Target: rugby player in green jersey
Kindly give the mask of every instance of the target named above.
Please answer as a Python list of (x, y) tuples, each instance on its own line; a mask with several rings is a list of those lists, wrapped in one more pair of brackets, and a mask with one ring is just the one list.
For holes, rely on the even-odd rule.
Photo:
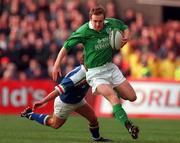
[(121, 21), (117, 19), (111, 18), (105, 18), (105, 12), (103, 7), (98, 6), (90, 10), (89, 15), (90, 21), (86, 23), (74, 32), (72, 34), (67, 40), (62, 48), (59, 53), (54, 65), (52, 74), (54, 82), (55, 80), (56, 82), (58, 74), (61, 76), (61, 71), (60, 66), (63, 58), (68, 52), (71, 48), (80, 43), (84, 45), (84, 64), (86, 67), (87, 72), (86, 73), (86, 79), (89, 84), (92, 88), (92, 92), (100, 94), (104, 96), (111, 104), (113, 108), (114, 117), (118, 120), (127, 128), (133, 139), (137, 139), (139, 131), (138, 127), (134, 126), (129, 120), (126, 113), (123, 108), (118, 97), (115, 92), (115, 89), (123, 99), (128, 100), (132, 102), (136, 100), (136, 94), (134, 90), (130, 84), (116, 65), (112, 63), (113, 51), (109, 43), (109, 34), (112, 29), (119, 29), (122, 33), (123, 36), (122, 41), (122, 47), (128, 41), (129, 35), (129, 31), (127, 26)]

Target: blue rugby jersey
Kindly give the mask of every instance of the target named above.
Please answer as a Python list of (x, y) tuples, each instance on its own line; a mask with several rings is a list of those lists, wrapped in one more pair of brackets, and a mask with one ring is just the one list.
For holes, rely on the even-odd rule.
[(86, 74), (85, 76), (86, 71), (83, 65), (81, 65), (79, 66), (67, 74), (63, 79), (60, 84), (58, 84), (55, 88), (60, 94), (60, 96), (59, 96), (62, 101), (69, 104), (74, 104), (79, 102), (85, 97), (87, 90), (88, 92), (89, 86), (86, 81)]

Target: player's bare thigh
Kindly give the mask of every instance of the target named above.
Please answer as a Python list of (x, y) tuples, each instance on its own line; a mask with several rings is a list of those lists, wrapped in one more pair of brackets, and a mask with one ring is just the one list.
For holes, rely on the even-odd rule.
[(120, 102), (119, 98), (117, 97), (115, 92), (111, 86), (112, 85), (106, 84), (100, 84), (99, 86), (98, 84), (96, 91), (100, 94), (102, 95), (113, 105), (119, 104)]
[(133, 88), (127, 80), (126, 80), (119, 85), (115, 87), (115, 88), (123, 99), (131, 101), (135, 101), (137, 98), (136, 94)]

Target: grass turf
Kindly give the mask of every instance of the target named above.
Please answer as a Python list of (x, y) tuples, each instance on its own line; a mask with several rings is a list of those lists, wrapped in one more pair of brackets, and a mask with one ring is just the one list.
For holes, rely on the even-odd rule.
[[(22, 118), (18, 116), (14, 116), (0, 115), (0, 143), (88, 143), (92, 142), (89, 134), (87, 121), (81, 117), (77, 116), (70, 117), (64, 126), (58, 129), (53, 129), (49, 127), (43, 126), (39, 124), (34, 121), (30, 121), (25, 118)], [(180, 120), (172, 120), (138, 119), (132, 119), (133, 122), (138, 125), (140, 129), (139, 139), (135, 141), (139, 143), (180, 143)], [(121, 126), (119, 122), (111, 118), (99, 118), (100, 128), (101, 135), (106, 138), (110, 138), (114, 141), (111, 143), (131, 143), (135, 142), (130, 136), (125, 128)]]

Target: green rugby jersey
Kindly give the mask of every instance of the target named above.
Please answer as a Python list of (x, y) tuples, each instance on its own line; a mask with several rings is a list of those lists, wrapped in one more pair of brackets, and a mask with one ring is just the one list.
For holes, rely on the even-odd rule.
[(100, 31), (95, 31), (92, 27), (91, 23), (89, 22), (88, 22), (83, 25), (78, 29), (74, 32), (72, 34), (66, 41), (64, 44), (64, 49), (65, 47), (68, 51), (73, 47), (79, 43), (82, 43), (84, 47), (84, 62), (87, 67), (88, 68), (92, 68), (101, 66), (107, 63), (112, 61), (112, 56), (113, 50), (110, 45), (109, 42), (109, 34), (112, 29), (118, 29), (122, 31), (126, 29), (127, 27), (122, 21), (112, 18), (106, 18), (104, 24), (105, 22), (104, 28)]

